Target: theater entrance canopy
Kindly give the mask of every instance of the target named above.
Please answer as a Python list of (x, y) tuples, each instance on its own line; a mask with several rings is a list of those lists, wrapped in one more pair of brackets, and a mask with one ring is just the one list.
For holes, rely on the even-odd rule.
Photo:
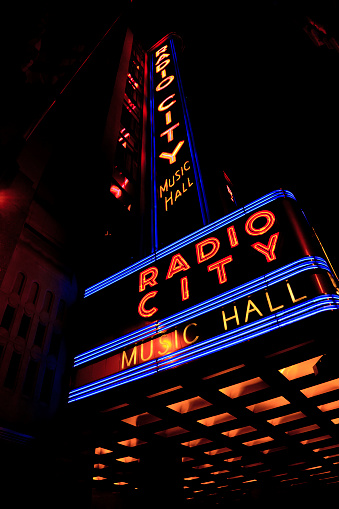
[(84, 300), (87, 336), (94, 338), (93, 346), (75, 357), (73, 384), (69, 396), (69, 406), (84, 415), (96, 416), (93, 432), (93, 483), (102, 490), (130, 495), (146, 489), (149, 493), (180, 497), (188, 503), (206, 499), (210, 505), (221, 500), (251, 495), (255, 486), (260, 490), (265, 486), (284, 492), (327, 486), (332, 488), (338, 482), (339, 442), (337, 427), (339, 420), (339, 375), (335, 363), (337, 351), (336, 327), (339, 301), (335, 276), (325, 254), (291, 193), (279, 190), (269, 194), (169, 245), (86, 290)]

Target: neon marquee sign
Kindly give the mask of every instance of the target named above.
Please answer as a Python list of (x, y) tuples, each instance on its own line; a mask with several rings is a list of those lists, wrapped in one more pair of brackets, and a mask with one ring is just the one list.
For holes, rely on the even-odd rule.
[[(320, 250), (307, 232), (307, 222), (296, 206), (293, 195), (287, 191), (275, 191), (175, 242), (85, 291), (85, 302), (98, 298), (100, 303), (107, 302), (111, 312), (113, 303), (124, 299), (117, 289), (126, 288), (129, 325), (125, 333), (77, 356), (74, 361), (77, 373), (69, 401), (75, 401), (117, 386), (213, 353), (327, 310), (339, 309), (339, 299), (331, 271)], [(130, 325), (133, 313), (143, 324)]]
[[(153, 249), (156, 250), (167, 243), (180, 237), (195, 229), (208, 223), (208, 210), (192, 133), (182, 86), (173, 39), (170, 37), (163, 40), (150, 50), (151, 65), (150, 76), (150, 106), (152, 155), (151, 162), (153, 206), (153, 229), (154, 235)], [(186, 213), (190, 208), (190, 215)]]

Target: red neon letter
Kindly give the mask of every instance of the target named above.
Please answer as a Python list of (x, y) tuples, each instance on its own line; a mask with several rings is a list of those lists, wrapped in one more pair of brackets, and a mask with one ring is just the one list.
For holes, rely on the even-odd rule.
[[(196, 249), (197, 259), (198, 264), (202, 263), (204, 261), (209, 259), (215, 255), (219, 249), (220, 245), (220, 241), (216, 238), (214, 237), (210, 237), (195, 245)], [(204, 252), (203, 248), (207, 245), (211, 245), (212, 249), (208, 253), (204, 253)]]
[(181, 289), (182, 301), (189, 299), (189, 298), (188, 279), (186, 275), (185, 277), (181, 278), (180, 282), (181, 284)]
[(167, 86), (171, 84), (171, 83), (174, 79), (174, 77), (175, 76), (171, 75), (169, 76), (168, 76), (159, 83), (156, 88), (156, 91), (160, 91), (167, 87)]
[(230, 263), (233, 259), (231, 255), (229, 256), (224, 258), (208, 266), (207, 269), (209, 272), (215, 269), (217, 270), (218, 280), (219, 280), (219, 284), (221, 284), (227, 281), (227, 278), (225, 268), (225, 264)]
[(162, 53), (166, 51), (168, 46), (166, 45), (164, 45), (164, 46), (160, 48), (160, 49), (156, 51), (155, 56), (157, 57)]
[(169, 160), (169, 164), (171, 164), (175, 163), (176, 159), (176, 156), (179, 151), (184, 143), (184, 140), (179, 142), (173, 152), (171, 153), (162, 152), (159, 156), (160, 158), (167, 159)]
[(175, 99), (168, 104), (165, 102), (175, 97), (175, 94), (172, 94), (162, 101), (158, 107), (158, 111), (164, 111), (171, 107), (176, 101)]
[(252, 244), (252, 247), (256, 250), (261, 253), (266, 257), (266, 262), (270, 262), (276, 259), (275, 253), (274, 253), (278, 238), (279, 234), (279, 231), (278, 233), (271, 235), (271, 236), (267, 245), (267, 246), (259, 242)]
[[(275, 221), (275, 217), (273, 213), (267, 210), (263, 210), (257, 212), (250, 216), (246, 222), (245, 227), (246, 232), (250, 235), (254, 236), (263, 234), (267, 232), (273, 225)], [(266, 224), (260, 228), (256, 228), (253, 226), (253, 222), (260, 217), (266, 218)]]
[(169, 128), (165, 131), (160, 134), (160, 137), (167, 135), (167, 141), (169, 142), (173, 140), (173, 130), (180, 125), (179, 122), (176, 124), (175, 124)]
[(231, 227), (227, 228), (227, 232), (231, 248), (238, 246), (239, 243), (237, 237), (235, 229), (236, 228), (232, 225)]
[(163, 60), (159, 65), (156, 65), (156, 73), (157, 73), (163, 70), (170, 62), (170, 61), (168, 58), (167, 60)]
[[(148, 285), (153, 286), (157, 284), (156, 278), (158, 275), (158, 269), (155, 267), (149, 267), (149, 268), (141, 272), (139, 276), (139, 292), (140, 292), (144, 291), (146, 286)], [(149, 274), (150, 276), (151, 277), (146, 278)]]
[(190, 267), (184, 258), (179, 253), (175, 255), (174, 255), (171, 260), (166, 279), (170, 279), (173, 275), (181, 271), (185, 271), (189, 269), (190, 269)]
[(155, 291), (152, 291), (145, 295), (141, 300), (138, 307), (138, 311), (140, 316), (145, 317), (145, 318), (150, 317), (158, 311), (158, 308), (154, 307), (148, 310), (144, 307), (146, 302), (151, 298), (155, 297), (155, 295), (159, 292)]

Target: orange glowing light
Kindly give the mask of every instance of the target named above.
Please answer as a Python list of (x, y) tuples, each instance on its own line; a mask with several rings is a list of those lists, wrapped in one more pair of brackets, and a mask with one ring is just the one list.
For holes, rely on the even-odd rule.
[(303, 440), (300, 443), (304, 445), (320, 441), (333, 438), (329, 435), (325, 435), (311, 439)]
[(102, 480), (108, 479), (107, 478), (100, 476), (97, 476), (93, 477), (93, 480), (99, 480), (97, 481)]
[(211, 403), (198, 396), (169, 405), (167, 405), (167, 407), (177, 412), (182, 414), (186, 413), (203, 408), (208, 407), (206, 406), (211, 406)]
[(175, 76), (171, 75), (163, 79), (156, 87), (156, 91), (158, 92), (166, 88), (171, 84), (174, 79), (174, 77)]
[(249, 447), (257, 445), (271, 441), (275, 440), (271, 437), (269, 436), (265, 436), (267, 437), (264, 437), (257, 439), (245, 442), (243, 442), (243, 445), (245, 445)]
[(98, 464), (94, 464), (94, 468), (97, 469), (102, 469), (107, 468), (107, 465), (102, 464), (100, 463), (96, 463)]
[(316, 424), (312, 424), (314, 425), (311, 425), (303, 427), (288, 431), (284, 432), (288, 435), (291, 436), (298, 434), (300, 434), (315, 430), (315, 429), (319, 429), (319, 426)]
[(329, 392), (339, 389), (339, 378), (332, 380), (304, 389), (301, 389), (301, 392), (308, 398), (312, 397)]
[(147, 396), (148, 398), (152, 398), (155, 397), (175, 391), (179, 389), (182, 389), (183, 387), (179, 385), (180, 386), (177, 386), (167, 389), (164, 390)]
[(136, 458), (129, 456), (125, 456), (127, 457), (117, 458), (116, 457), (116, 461), (118, 461), (124, 463), (129, 463), (137, 461), (137, 462), (141, 461), (137, 458)]
[(95, 447), (95, 453), (96, 455), (107, 454), (112, 453), (113, 451), (101, 447), (97, 447), (96, 449)]
[(167, 438), (175, 436), (186, 433), (189, 431), (179, 426), (175, 426), (177, 427), (174, 427), (157, 432), (154, 433), (165, 438)]
[[(159, 104), (158, 109), (158, 111), (165, 111), (173, 105), (176, 101), (176, 99), (173, 99), (175, 96), (175, 94), (171, 94)], [(171, 101), (172, 98), (173, 100)], [(169, 103), (167, 102), (170, 101)]]
[(296, 364), (288, 366), (288, 367), (280, 369), (279, 372), (285, 377), (289, 380), (293, 380), (310, 374), (314, 374), (314, 365), (319, 361), (322, 356), (318, 356)]
[(118, 444), (123, 445), (127, 447), (134, 447), (148, 443), (137, 438), (132, 438), (130, 439), (118, 442)]
[(282, 396), (274, 398), (265, 401), (248, 406), (247, 409), (255, 413), (264, 412), (262, 411), (270, 410), (274, 408), (277, 408), (285, 405), (289, 405), (290, 403), (287, 399)]
[(222, 434), (229, 437), (234, 437), (238, 436), (255, 431), (257, 431), (257, 429), (251, 426), (246, 426), (244, 427), (238, 428), (224, 432)]
[(213, 442), (209, 439), (203, 438), (199, 438), (201, 439), (197, 439), (182, 443), (182, 445), (189, 447), (194, 447), (208, 443), (209, 443)]
[(196, 421), (206, 426), (211, 426), (232, 420), (236, 419), (237, 418), (227, 412), (220, 414), (216, 415), (206, 418)]
[(306, 417), (302, 412), (294, 412), (296, 413), (289, 414), (281, 417), (270, 419), (268, 421), (266, 421), (275, 426), (281, 424), (288, 422), (289, 422), (300, 419)]
[(221, 454), (223, 453), (232, 451), (233, 450), (227, 447), (222, 447), (224, 448), (220, 448), (209, 451), (204, 451), (204, 454), (210, 455), (214, 456), (213, 455)]
[(160, 137), (167, 136), (167, 141), (169, 142), (173, 141), (174, 137), (173, 133), (174, 129), (178, 127), (181, 124), (178, 122), (170, 127), (166, 130), (160, 134)]
[(212, 464), (207, 463), (205, 464), (200, 465), (196, 466), (191, 467), (194, 469), (202, 469), (209, 468), (213, 466)]
[(339, 400), (337, 400), (332, 402), (324, 404), (318, 406), (319, 410), (320, 410), (323, 412), (329, 411), (331, 410), (338, 409), (339, 407)]
[(122, 194), (122, 193), (121, 189), (117, 186), (115, 185), (111, 185), (110, 189), (110, 193), (114, 195), (116, 198), (120, 198)]
[(122, 422), (125, 422), (136, 427), (155, 422), (159, 421), (162, 419), (146, 412), (124, 419), (122, 419)]
[(269, 387), (268, 384), (263, 381), (260, 377), (255, 377), (257, 378), (250, 379), (218, 390), (224, 394), (233, 399), (245, 395), (250, 394)]
[(176, 146), (172, 153), (162, 152), (159, 156), (160, 158), (167, 159), (170, 165), (176, 162), (176, 157), (179, 151), (184, 143), (184, 140), (181, 140)]

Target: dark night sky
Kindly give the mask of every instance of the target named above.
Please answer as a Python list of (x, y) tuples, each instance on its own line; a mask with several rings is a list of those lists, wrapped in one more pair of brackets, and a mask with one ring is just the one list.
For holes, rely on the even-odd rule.
[[(339, 9), (336, 1), (293, 1), (265, 0), (260, 2), (246, 1), (211, 1), (204, 3), (187, 0), (164, 2), (152, 0), (133, 0), (134, 26), (144, 47), (149, 47), (167, 33), (173, 31), (182, 36), (184, 43), (182, 74), (183, 82), (202, 171), (213, 181), (213, 168), (225, 170), (233, 183), (238, 204), (242, 205), (268, 192), (281, 187), (292, 191), (320, 237), (337, 271), (339, 267), (336, 215), (337, 205), (338, 128), (339, 52), (324, 45), (318, 47), (303, 30), (308, 17), (326, 29), (328, 38), (333, 37), (339, 42)], [(85, 46), (83, 53), (92, 48), (95, 42), (114, 20), (124, 1), (108, 3), (99, 0), (91, 5), (78, 2), (52, 2), (50, 7), (33, 1), (18, 13), (12, 6), (7, 18), (2, 17), (5, 55), (1, 62), (10, 69), (6, 86), (13, 91), (24, 78), (18, 69), (28, 58), (23, 56), (29, 37), (43, 31), (40, 55), (45, 51), (44, 66), (49, 70), (55, 63), (55, 54), (78, 44)], [(8, 106), (4, 118), (10, 118), (13, 130), (20, 116), (21, 104), (27, 102), (25, 95), (19, 94), (22, 99), (16, 101), (16, 107)], [(53, 86), (49, 82), (50, 94), (53, 95)]]

